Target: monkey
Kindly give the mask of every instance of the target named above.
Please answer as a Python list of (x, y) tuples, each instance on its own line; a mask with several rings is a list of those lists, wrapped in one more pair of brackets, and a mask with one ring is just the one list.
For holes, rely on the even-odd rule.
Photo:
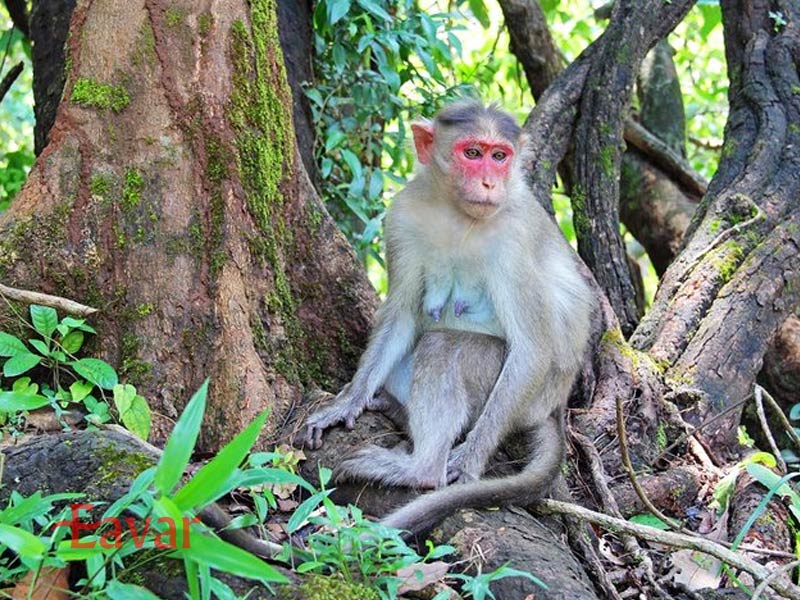
[[(382, 523), (415, 534), (424, 533), (458, 508), (520, 503), (528, 505), (546, 493), (558, 473), (565, 449), (563, 422), (569, 393), (587, 348), (593, 302), (590, 289), (578, 271), (575, 254), (547, 212), (534, 200), (522, 174), (527, 139), (511, 114), (476, 101), (462, 101), (446, 106), (432, 120), (412, 123), (412, 134), (419, 165), (414, 176), (395, 197), (384, 222), (389, 289), (354, 377), (330, 404), (309, 416), (300, 439), (311, 448), (320, 447), (324, 430), (341, 422), (351, 429), (363, 410), (385, 408), (390, 401), (403, 407), (413, 449), (367, 447), (344, 459), (335, 471), (339, 479), (366, 479), (394, 485), (432, 490), (384, 517)], [(515, 431), (526, 434), (533, 458), (517, 475), (481, 479), (487, 463), (505, 437)]]

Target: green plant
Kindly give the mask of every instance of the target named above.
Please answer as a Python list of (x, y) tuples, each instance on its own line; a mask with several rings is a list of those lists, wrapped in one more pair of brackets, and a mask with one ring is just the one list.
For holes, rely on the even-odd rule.
[[(32, 329), (36, 336), (25, 341), (7, 332), (0, 331), (0, 354), (4, 379), (12, 381), (10, 389), (5, 384), (0, 389), (0, 424), (5, 423), (14, 429), (22, 413), (50, 405), (59, 417), (73, 404), (82, 404), (87, 411), (86, 420), (94, 426), (112, 419), (111, 410), (112, 403), (120, 423), (145, 440), (149, 434), (151, 424), (150, 409), (145, 399), (137, 393), (133, 386), (120, 384), (115, 370), (104, 360), (89, 357), (79, 358), (75, 355), (82, 349), (86, 334), (94, 334), (95, 330), (83, 320), (67, 316), (59, 320), (56, 310), (50, 307), (30, 305), (31, 324), (23, 323)], [(21, 377), (35, 369), (48, 371), (50, 376), (39, 383), (33, 382), (31, 377)]]
[(353, 244), (363, 261), (368, 257), (382, 264), (379, 239), (385, 206), (382, 194), (387, 183), (403, 184), (411, 168), (412, 156), (406, 140), (407, 120), (432, 114), (448, 97), (469, 92), (469, 86), (457, 84), (452, 76), (454, 57), (461, 49), (447, 13), (427, 14), (419, 9), (415, 0), (319, 0), (313, 15), (316, 84), (306, 90), (317, 128), (315, 157), (320, 168), (323, 196), (334, 218)]

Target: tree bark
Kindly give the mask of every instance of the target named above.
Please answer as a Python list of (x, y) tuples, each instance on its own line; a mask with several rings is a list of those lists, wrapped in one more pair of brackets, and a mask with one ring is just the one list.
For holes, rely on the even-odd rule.
[(156, 413), (153, 441), (162, 442), (185, 402), (205, 377), (211, 377), (211, 404), (203, 430), (201, 449), (215, 450), (267, 406), (274, 410), (265, 440), (275, 434), (305, 388), (324, 384), (336, 388), (348, 379), (365, 342), (376, 298), (346, 240), (339, 234), (312, 187), (298, 155), (292, 123), (292, 100), (278, 39), (275, 2), (268, 0), (183, 2), (115, 1), (80, 4), (74, 11), (69, 36), (66, 86), (49, 142), (12, 207), (0, 217), (3, 245), (0, 278), (9, 284), (71, 298), (102, 309), (97, 322), (102, 353), (148, 398)]

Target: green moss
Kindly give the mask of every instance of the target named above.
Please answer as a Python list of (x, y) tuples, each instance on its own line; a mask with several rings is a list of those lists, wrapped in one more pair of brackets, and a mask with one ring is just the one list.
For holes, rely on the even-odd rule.
[(800, 95), (800, 86), (793, 84), (791, 87), (791, 91), (793, 95)]
[(737, 144), (736, 140), (732, 137), (726, 138), (726, 140), (721, 151), (721, 158), (728, 158), (732, 156), (736, 150)]
[(613, 146), (607, 145), (601, 149), (600, 158), (601, 166), (605, 175), (611, 178), (614, 174), (614, 160), (615, 150)]
[(718, 219), (713, 219), (709, 226), (709, 232), (713, 234), (717, 233), (721, 227), (722, 225), (722, 221)]
[(93, 196), (97, 196), (104, 200), (108, 199), (110, 193), (112, 189), (114, 181), (114, 177), (110, 174), (98, 173), (91, 177), (89, 187)]
[(732, 277), (741, 263), (744, 257), (744, 250), (740, 244), (734, 240), (730, 240), (713, 251), (708, 256), (709, 261), (718, 271), (720, 279), (723, 283), (727, 283)]
[(157, 66), (158, 62), (156, 51), (156, 43), (154, 33), (149, 20), (145, 20), (140, 29), (134, 48), (132, 55), (132, 64), (137, 67), (141, 67), (146, 66), (153, 67)]
[(129, 168), (126, 172), (124, 177), (122, 195), (122, 207), (129, 211), (138, 207), (141, 201), (141, 196), (144, 185), (144, 180), (140, 170), (133, 168)]
[(586, 198), (585, 194), (580, 186), (576, 184), (573, 188), (571, 196), (571, 202), (573, 210), (573, 224), (576, 234), (584, 234), (588, 233), (590, 225), (589, 219), (586, 213)]
[(146, 382), (152, 370), (152, 365), (140, 359), (139, 355), (141, 344), (140, 337), (133, 333), (129, 332), (122, 336), (120, 352), (121, 358), (120, 374), (124, 376), (126, 380), (134, 385), (140, 385)]
[(790, 133), (795, 134), (795, 135), (800, 134), (800, 125), (796, 123), (793, 122), (789, 124), (789, 129)]
[(663, 451), (667, 447), (668, 441), (666, 426), (663, 422), (659, 422), (657, 427), (656, 434), (656, 447), (659, 452)]
[(339, 576), (325, 576), (313, 574), (300, 587), (301, 597), (307, 600), (379, 600), (380, 596), (377, 591), (363, 584), (355, 582), (348, 582)]
[(214, 23), (214, 19), (212, 14), (207, 11), (202, 13), (198, 17), (198, 33), (204, 37), (208, 35), (212, 28)]
[(74, 103), (86, 107), (91, 107), (103, 109), (110, 109), (115, 112), (119, 112), (127, 106), (130, 102), (130, 97), (125, 87), (120, 85), (102, 84), (88, 78), (78, 78), (73, 87), (71, 99)]
[[(236, 162), (242, 183), (245, 188), (248, 208), (260, 232), (259, 238), (251, 240), (251, 250), (268, 264), (274, 276), (272, 290), (264, 300), (272, 313), (280, 319), (287, 337), (275, 365), (290, 379), (310, 380), (309, 360), (304, 351), (307, 341), (297, 316), (297, 308), (285, 270), (280, 249), (290, 246), (292, 238), (282, 217), (285, 200), (280, 184), (294, 171), (294, 148), (290, 93), (287, 82), (278, 38), (275, 0), (254, 0), (251, 4), (251, 28), (239, 19), (231, 27), (231, 51), (233, 67), (233, 90), (226, 115), (236, 134)], [(296, 365), (304, 365), (298, 375)], [(270, 352), (270, 348), (260, 348), (265, 352)]]
[(176, 27), (182, 23), (183, 23), (186, 18), (187, 14), (185, 10), (183, 9), (173, 7), (169, 7), (166, 11), (165, 15), (166, 17), (166, 23), (168, 27)]
[(98, 471), (96, 481), (100, 485), (121, 480), (129, 479), (154, 465), (154, 458), (143, 452), (135, 452), (128, 450), (120, 450), (112, 445), (104, 445), (97, 448), (95, 452), (100, 461), (100, 467)]
[(136, 307), (136, 312), (140, 317), (144, 317), (150, 315), (154, 309), (154, 305), (151, 303), (144, 303), (146, 304), (141, 304)]

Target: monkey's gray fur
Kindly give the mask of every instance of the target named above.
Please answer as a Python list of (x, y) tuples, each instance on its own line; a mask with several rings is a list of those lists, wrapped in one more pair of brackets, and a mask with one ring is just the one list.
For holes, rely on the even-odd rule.
[[(432, 123), (415, 124), (414, 132), (422, 167), (395, 200), (387, 215), (385, 227), (389, 290), (355, 377), (333, 403), (308, 418), (304, 439), (312, 447), (320, 445), (324, 429), (342, 421), (350, 428), (362, 411), (377, 404), (374, 398), (381, 388), (405, 408), (413, 451), (367, 447), (341, 462), (337, 476), (374, 480), (389, 484), (438, 489), (422, 496), (384, 518), (383, 523), (415, 533), (425, 531), (458, 508), (533, 502), (545, 492), (557, 475), (564, 451), (563, 415), (571, 385), (581, 365), (588, 338), (592, 299), (590, 290), (578, 272), (573, 251), (545, 210), (531, 197), (521, 170), (525, 141), (509, 114), (470, 101), (446, 107)], [(475, 176), (458, 167), (457, 144), (474, 139), (509, 143), (515, 149), (508, 169), (491, 165), (503, 177)], [(479, 479), (503, 438), (513, 431), (528, 432), (533, 458), (519, 474), (499, 479)], [(503, 154), (491, 155), (502, 165)], [(466, 432), (464, 440), (454, 448), (453, 444)]]

